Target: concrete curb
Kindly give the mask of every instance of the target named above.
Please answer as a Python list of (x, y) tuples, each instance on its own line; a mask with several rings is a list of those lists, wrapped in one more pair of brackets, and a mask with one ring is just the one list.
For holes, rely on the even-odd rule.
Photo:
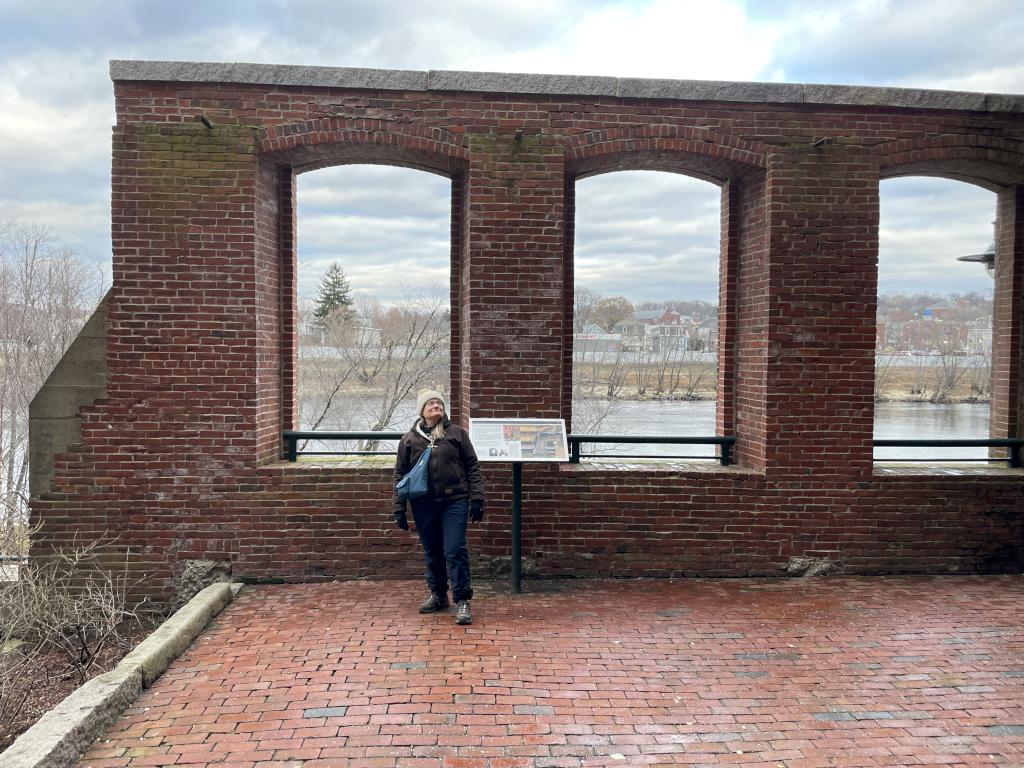
[(72, 693), (15, 741), (0, 757), (0, 764), (6, 768), (69, 768), (85, 750), (169, 665), (190, 644), (215, 616), (229, 604), (241, 586), (223, 583), (207, 586), (127, 655), (114, 669), (87, 682)]

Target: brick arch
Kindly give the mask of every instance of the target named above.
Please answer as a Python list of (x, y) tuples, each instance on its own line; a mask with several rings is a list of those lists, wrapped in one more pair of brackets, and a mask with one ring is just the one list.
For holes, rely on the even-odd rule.
[(874, 150), (880, 161), (880, 174), (883, 179), (904, 176), (937, 176), (967, 182), (997, 192), (1010, 186), (1024, 183), (1024, 154), (1018, 142), (987, 136), (970, 136), (947, 135), (891, 141), (880, 145)]
[(321, 118), (267, 127), (261, 131), (258, 143), (260, 153), (276, 164), (290, 166), (298, 173), (336, 165), (360, 163), (395, 165), (451, 176), (463, 169), (467, 156), (464, 138), (440, 128), (433, 128), (372, 119)]
[[(735, 410), (735, 374), (733, 350), (736, 344), (736, 264), (739, 257), (742, 213), (739, 208), (741, 188), (754, 199), (758, 196), (757, 179), (763, 179), (767, 153), (764, 145), (718, 134), (706, 129), (668, 125), (655, 125), (643, 127), (619, 127), (579, 134), (567, 140), (565, 154), (566, 185), (565, 190), (569, 219), (564, 250), (564, 324), (568, 329), (573, 325), (575, 191), (575, 180), (616, 171), (645, 170), (679, 173), (712, 183), (722, 188), (721, 250), (720, 259), (720, 313), (717, 418), (719, 429), (726, 433), (734, 432)], [(572, 346), (567, 344), (563, 352), (563, 413), (572, 414), (572, 372), (574, 363)]]
[[(279, 299), (284, 317), (281, 348), (282, 406), (282, 424), (292, 428), (297, 412), (296, 361), (297, 301), (295, 290), (297, 278), (295, 175), (319, 169), (348, 164), (371, 164), (401, 167), (438, 174), (452, 180), (451, 264), (452, 328), (458, 327), (460, 317), (458, 300), (460, 284), (457, 280), (462, 247), (462, 204), (467, 154), (463, 137), (445, 130), (392, 121), (369, 119), (322, 118), (265, 127), (258, 134), (257, 148), (264, 167), (279, 176), (279, 257), (285, 277)], [(453, 334), (451, 352), (451, 394), (453, 404), (458, 402), (460, 382), (453, 369), (460, 358), (460, 338)], [(458, 410), (453, 405), (452, 416), (458, 418)]]
[(570, 138), (566, 143), (566, 167), (569, 174), (578, 178), (619, 170), (655, 170), (684, 173), (716, 184), (722, 184), (728, 179), (749, 175), (764, 169), (766, 152), (762, 144), (717, 134), (702, 128), (656, 125), (643, 127), (617, 128), (588, 132)]

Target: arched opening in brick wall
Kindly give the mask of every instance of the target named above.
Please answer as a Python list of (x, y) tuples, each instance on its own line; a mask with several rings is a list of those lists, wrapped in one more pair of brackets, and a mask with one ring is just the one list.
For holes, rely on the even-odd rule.
[[(683, 174), (651, 170), (604, 172), (576, 180), (575, 187), (572, 431), (579, 434), (713, 435), (716, 429), (715, 406), (717, 382), (721, 190), (711, 182)], [(623, 452), (679, 454), (680, 446), (633, 445), (614, 448)], [(688, 446), (685, 453), (714, 455), (713, 446)]]
[[(926, 139), (895, 141), (877, 148), (882, 179), (910, 176), (927, 176), (962, 181), (995, 193), (992, 329), (991, 393), (989, 400), (989, 438), (1018, 438), (1024, 428), (1024, 398), (1022, 394), (1021, 370), (1024, 357), (1024, 158), (1016, 144), (997, 138), (977, 136), (964, 143)], [(993, 449), (993, 455), (1003, 455), (1003, 449)]]
[[(421, 274), (401, 274), (401, 259), (416, 261), (416, 253), (408, 252), (396, 261), (393, 253), (383, 253), (375, 262), (401, 279), (393, 281), (392, 299), (397, 299), (404, 279), (408, 301), (415, 306), (417, 294), (424, 298), (410, 313), (396, 307), (379, 315), (389, 329), (391, 355), (410, 354), (411, 345), (399, 343), (400, 330), (409, 331), (410, 314), (422, 319), (424, 310), (435, 330), (439, 319), (447, 318), (447, 347), (443, 349), (449, 361), (457, 360), (461, 349), (459, 280), (463, 235), (466, 157), (462, 138), (445, 131), (367, 119), (354, 128), (343, 119), (327, 118), (267, 128), (260, 138), (259, 145), (267, 192), (276, 183), (276, 218), (274, 228), (282, 278), (279, 296), (282, 327), (280, 333), (280, 427), (286, 429), (315, 424), (319, 413), (325, 412), (326, 396), (317, 410), (315, 404), (307, 421), (301, 418), (298, 385), (300, 335), (303, 331), (299, 308), (302, 277), (298, 269), (298, 209), (296, 195), (301, 175), (329, 168), (328, 174), (346, 175), (346, 167), (359, 166), (364, 174), (377, 174), (376, 179), (390, 178), (390, 202), (384, 202), (389, 217), (409, 186), (398, 179), (424, 180), (430, 174), (436, 187), (418, 194), (438, 196), (441, 201), (421, 202), (421, 209), (448, 210), (448, 283), (433, 287), (445, 271), (439, 262)], [(359, 322), (356, 309), (342, 334), (343, 346), (354, 344), (375, 347), (378, 354), (385, 330), (371, 322)], [(402, 417), (401, 403), (408, 400), (408, 393), (397, 390), (398, 407), (379, 406), (375, 418), (362, 417), (372, 428)], [(448, 372), (431, 373), (432, 385), (449, 384), (453, 418), (459, 418), (459, 380), (451, 375), (451, 362)], [(324, 203), (335, 195), (339, 201), (359, 197), (358, 180), (354, 185), (349, 182), (321, 194)], [(365, 386), (371, 370), (355, 370), (355, 381)], [(388, 238), (393, 232), (377, 225), (376, 238)], [(413, 395), (420, 382), (403, 379)], [(445, 225), (438, 218), (434, 232), (442, 232)], [(364, 221), (363, 231), (374, 234), (369, 221)], [(441, 300), (431, 302), (431, 293)]]
[[(920, 176), (906, 176), (882, 181), (880, 188), (879, 263), (877, 316), (874, 437), (898, 439), (978, 439), (988, 437), (992, 374), (993, 279), (983, 263), (961, 262), (957, 257), (983, 254), (993, 240), (993, 225), (996, 214), (996, 196), (988, 189), (959, 180)], [(987, 449), (967, 447), (947, 449), (877, 447), (874, 458), (881, 461), (902, 458), (985, 458)]]
[[(717, 187), (719, 222), (704, 231), (718, 242), (718, 254), (705, 260), (703, 275), (717, 274), (717, 327), (714, 331), (716, 372), (713, 428), (705, 434), (737, 436), (733, 458), (750, 467), (763, 467), (766, 460), (766, 435), (763, 428), (764, 416), (756, 404), (762, 402), (766, 360), (760, 340), (766, 319), (761, 291), (767, 255), (765, 146), (716, 135), (704, 129), (676, 129), (665, 125), (641, 129), (614, 129), (578, 136), (569, 143), (566, 166), (566, 241), (565, 246), (567, 327), (573, 327), (573, 291), (577, 281), (575, 251), (577, 187), (586, 184), (589, 177), (617, 171), (661, 171), (679, 177), (700, 190), (704, 181)], [(571, 394), (575, 363), (573, 345), (566, 344), (564, 392)], [(682, 434), (677, 424), (663, 426), (666, 432)], [(573, 412), (571, 398), (567, 397), (562, 412)], [(707, 197), (704, 206), (715, 206)]]
[[(303, 173), (296, 178), (297, 242), (297, 316), (296, 419), (299, 430), (404, 431), (411, 422), (416, 391), (428, 386), (450, 392), (451, 178), (434, 173), (390, 165), (346, 164)], [(335, 443), (322, 449), (349, 449), (357, 446)]]

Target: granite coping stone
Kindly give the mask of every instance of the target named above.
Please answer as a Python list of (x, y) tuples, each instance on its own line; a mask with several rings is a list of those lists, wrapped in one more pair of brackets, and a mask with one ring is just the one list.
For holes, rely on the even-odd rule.
[(147, 687), (161, 675), (173, 660), (185, 650), (215, 616), (231, 601), (242, 585), (223, 583), (207, 586), (144, 640), (112, 670), (90, 680), (74, 691), (20, 736), (0, 757), (2, 768), (68, 768), (138, 696)]
[(298, 87), (329, 87), (353, 89), (417, 91), (453, 91), (534, 95), (585, 96), (649, 99), (855, 106), (995, 112), (1024, 112), (1024, 95), (890, 87), (784, 83), (683, 80), (572, 75), (478, 72), (436, 70), (424, 71), (244, 63), (124, 60), (110, 61), (110, 78), (116, 82), (164, 82), (227, 83)]

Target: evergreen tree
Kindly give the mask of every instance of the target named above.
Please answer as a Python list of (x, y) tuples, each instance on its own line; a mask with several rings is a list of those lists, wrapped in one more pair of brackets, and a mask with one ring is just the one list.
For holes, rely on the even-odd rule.
[(328, 269), (319, 284), (313, 315), (315, 325), (322, 328), (326, 327), (329, 317), (349, 317), (352, 312), (353, 299), (350, 285), (342, 268), (335, 261)]

